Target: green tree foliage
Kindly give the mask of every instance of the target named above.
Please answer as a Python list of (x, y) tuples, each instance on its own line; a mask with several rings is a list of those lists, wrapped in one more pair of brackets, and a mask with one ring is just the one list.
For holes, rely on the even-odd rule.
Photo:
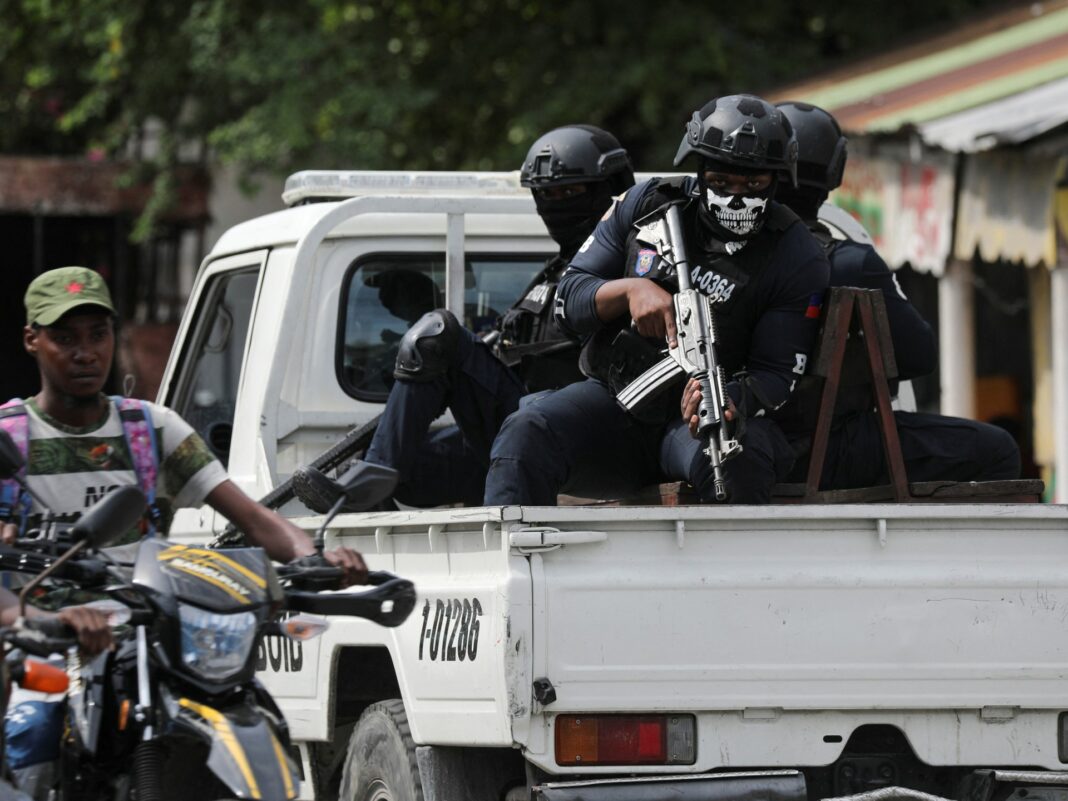
[(147, 130), (158, 130), (147, 167), (157, 171), (159, 195), (166, 199), (169, 169), (180, 160), (202, 158), (207, 152), (249, 170), (306, 168), (515, 169), (532, 139), (552, 126), (584, 120), (616, 132), (644, 170), (668, 167), (684, 123), (692, 110), (717, 93), (761, 90), (870, 53), (919, 28), (943, 25), (991, 0), (885, 0), (877, 5), (826, 0), (756, 0), (747, 3), (615, 0), (295, 0), (287, 3), (251, 0), (0, 0), (0, 151), (138, 156)]

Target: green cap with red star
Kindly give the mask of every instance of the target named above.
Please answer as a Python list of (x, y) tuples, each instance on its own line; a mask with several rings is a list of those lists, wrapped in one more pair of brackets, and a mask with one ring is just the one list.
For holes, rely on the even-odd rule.
[(27, 322), (32, 325), (51, 326), (67, 313), (76, 308), (88, 305), (97, 306), (115, 316), (115, 312), (106, 283), (98, 272), (84, 267), (72, 266), (50, 270), (35, 278), (28, 287), (24, 299), (27, 315)]

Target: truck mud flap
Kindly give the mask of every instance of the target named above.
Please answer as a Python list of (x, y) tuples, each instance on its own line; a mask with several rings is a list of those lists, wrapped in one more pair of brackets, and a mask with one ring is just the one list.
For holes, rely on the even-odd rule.
[(803, 775), (795, 771), (754, 772), (618, 778), (542, 784), (533, 788), (533, 800), (538, 801), (806, 801), (806, 787)]

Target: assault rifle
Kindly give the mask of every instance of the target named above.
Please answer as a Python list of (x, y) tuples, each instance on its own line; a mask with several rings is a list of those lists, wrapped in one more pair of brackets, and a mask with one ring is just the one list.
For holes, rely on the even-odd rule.
[(678, 282), (678, 290), (674, 298), (678, 345), (670, 349), (664, 359), (648, 369), (620, 391), (616, 400), (629, 411), (634, 411), (669, 387), (683, 374), (698, 381), (701, 389), (701, 401), (698, 408), (698, 435), (705, 443), (705, 451), (713, 466), (715, 498), (725, 502), (727, 495), (722, 466), (723, 462), (741, 452), (742, 446), (737, 440), (727, 436), (723, 426), (727, 403), (722, 372), (715, 349), (716, 339), (714, 315), (710, 298), (692, 287), (691, 268), (686, 253), (678, 205), (670, 205), (663, 217), (641, 228), (640, 240), (655, 247), (661, 257), (672, 265)]

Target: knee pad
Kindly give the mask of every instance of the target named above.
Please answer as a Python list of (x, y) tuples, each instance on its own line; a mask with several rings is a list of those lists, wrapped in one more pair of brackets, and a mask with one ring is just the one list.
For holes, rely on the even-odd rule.
[(413, 381), (429, 381), (446, 373), (456, 360), (460, 335), (460, 324), (452, 313), (443, 309), (438, 309), (426, 313), (410, 327), (401, 340), (395, 365), (394, 376), (398, 379)]

